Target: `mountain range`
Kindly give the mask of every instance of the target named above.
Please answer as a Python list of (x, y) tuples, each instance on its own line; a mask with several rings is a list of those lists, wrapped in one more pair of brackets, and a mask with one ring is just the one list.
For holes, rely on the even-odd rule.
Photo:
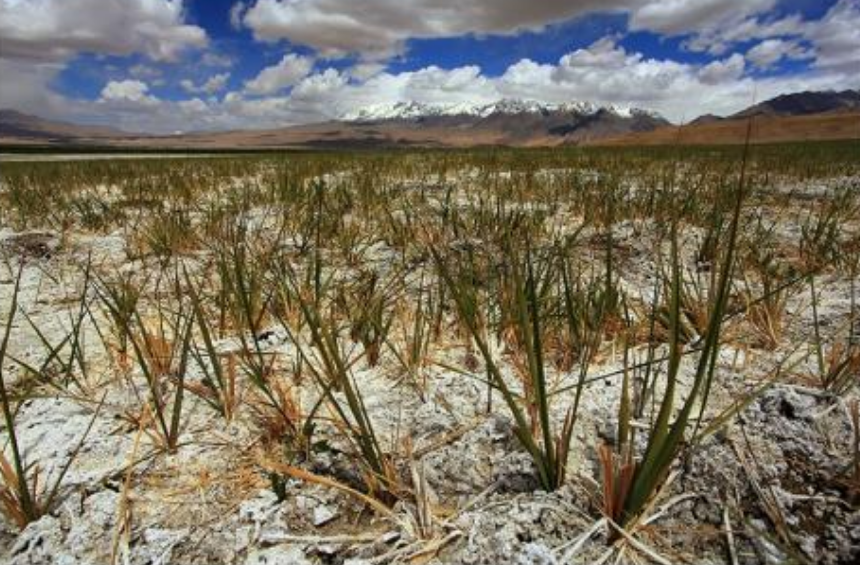
[(860, 90), (846, 90), (839, 92), (805, 92), (793, 94), (782, 95), (752, 106), (731, 116), (733, 118), (744, 118), (750, 116), (792, 116), (834, 112), (860, 111)]
[(554, 104), (527, 100), (511, 99), (502, 99), (495, 102), (484, 104), (457, 103), (453, 104), (426, 104), (412, 101), (368, 106), (341, 116), (341, 121), (358, 122), (371, 122), (385, 120), (397, 120), (424, 119), (436, 117), (463, 117), (483, 119), (496, 115), (535, 115), (548, 116), (553, 114), (562, 115), (593, 115), (601, 111), (623, 118), (630, 118), (638, 115), (651, 117), (658, 120), (663, 119), (658, 113), (642, 109), (612, 105), (599, 106), (587, 101), (579, 101)]
[(154, 135), (124, 132), (110, 127), (89, 126), (49, 120), (11, 110), (0, 110), (0, 145), (106, 146), (125, 148), (189, 148), (193, 149), (302, 147), (335, 148), (410, 146), (460, 147), (469, 146), (552, 146), (570, 144), (658, 144), (682, 141), (686, 143), (736, 143), (743, 140), (747, 118), (754, 117), (755, 142), (803, 139), (847, 139), (860, 137), (860, 91), (849, 90), (841, 92), (805, 92), (778, 96), (726, 117), (704, 115), (679, 128), (655, 112), (643, 109), (581, 102), (546, 104), (531, 101), (504, 99), (492, 103), (436, 105), (408, 102), (359, 108), (329, 122), (262, 130), (187, 133), (179, 135)]
[(725, 117), (705, 114), (685, 125), (659, 128), (646, 132), (634, 132), (618, 136), (608, 136), (599, 142), (606, 145), (722, 144), (736, 144), (745, 142), (748, 122), (751, 118), (751, 140), (755, 143), (766, 143), (796, 141), (860, 139), (860, 90), (839, 91), (810, 91), (781, 95), (753, 105), (741, 111)]

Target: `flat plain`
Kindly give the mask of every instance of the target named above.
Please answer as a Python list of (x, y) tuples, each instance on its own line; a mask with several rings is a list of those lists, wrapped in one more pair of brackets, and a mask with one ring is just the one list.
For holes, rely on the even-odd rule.
[(860, 554), (860, 313), (860, 149), (852, 141), (743, 146), (433, 150), (314, 152), (75, 160), (58, 153), (43, 161), (3, 161), (0, 179), (0, 386), (3, 411), (0, 492), (0, 552), (5, 563), (692, 563), (852, 563)]

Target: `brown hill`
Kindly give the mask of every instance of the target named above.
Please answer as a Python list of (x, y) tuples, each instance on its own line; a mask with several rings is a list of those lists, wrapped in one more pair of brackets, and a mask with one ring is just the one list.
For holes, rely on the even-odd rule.
[(834, 112), (860, 112), (860, 91), (854, 90), (845, 90), (843, 91), (807, 91), (781, 95), (760, 103), (734, 114), (729, 118), (743, 118), (751, 116), (795, 116)]
[[(435, 147), (467, 147), (488, 145), (527, 146), (551, 146), (569, 144), (609, 145), (723, 144), (743, 144), (748, 116), (754, 116), (752, 139), (754, 143), (814, 140), (860, 139), (860, 91), (839, 92), (799, 93), (774, 98), (726, 118), (706, 115), (682, 127), (673, 126), (657, 115), (645, 111), (624, 112), (603, 108), (578, 109), (574, 106), (540, 107), (534, 104), (481, 113), (413, 114), (391, 117), (387, 115), (264, 130), (246, 130), (165, 135), (133, 134), (109, 127), (86, 126), (48, 120), (9, 110), (0, 110), (0, 144), (11, 145), (34, 144), (63, 146), (83, 145), (125, 148), (202, 149), (313, 148), (378, 148), (402, 146)], [(401, 105), (401, 110), (414, 112), (414, 105)], [(819, 113), (807, 114), (812, 110), (824, 108)]]
[[(809, 115), (791, 116), (752, 116), (751, 142), (756, 143), (770, 143), (794, 141), (815, 141), (860, 139), (860, 112), (842, 112), (833, 113), (829, 112)], [(680, 144), (685, 145), (736, 144), (744, 143), (747, 129), (748, 119), (741, 118), (696, 123), (683, 126), (669, 126), (646, 132), (640, 132), (604, 138), (593, 143), (600, 145), (619, 146)]]
[(50, 120), (11, 110), (0, 110), (0, 138), (3, 142), (18, 140), (22, 142), (41, 143), (59, 143), (86, 140), (106, 140), (120, 138), (129, 134), (118, 129), (109, 127), (80, 125), (61, 121)]
[(654, 114), (642, 111), (620, 112), (610, 109), (581, 110), (573, 109), (542, 109), (538, 111), (498, 111), (483, 115), (453, 114), (337, 121), (264, 130), (244, 130), (220, 132), (201, 132), (178, 135), (152, 135), (127, 133), (115, 130), (50, 121), (12, 111), (0, 111), (0, 143), (11, 144), (38, 143), (58, 145), (93, 145), (123, 147), (214, 149), (219, 148), (338, 147), (369, 147), (410, 146), (458, 147), (489, 145), (527, 146), (546, 146), (589, 141), (633, 131), (646, 131), (669, 124), (666, 120)]

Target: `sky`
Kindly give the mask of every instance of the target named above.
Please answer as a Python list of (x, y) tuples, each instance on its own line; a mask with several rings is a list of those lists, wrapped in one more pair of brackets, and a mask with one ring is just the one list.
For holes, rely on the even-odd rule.
[(268, 128), (329, 120), (370, 105), (412, 101), (431, 104), (488, 103), (507, 98), (553, 103), (580, 101), (653, 109), (678, 124), (706, 113), (725, 115), (776, 95), (806, 90), (860, 89), (860, 0), (125, 0), (0, 0), (0, 106), (51, 118), (159, 133), (215, 129)]

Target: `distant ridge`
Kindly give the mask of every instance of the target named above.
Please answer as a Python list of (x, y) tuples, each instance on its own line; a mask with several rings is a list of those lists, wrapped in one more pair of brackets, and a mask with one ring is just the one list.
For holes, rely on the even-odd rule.
[(128, 133), (108, 128), (99, 128), (52, 121), (12, 111), (0, 111), (0, 143), (94, 144), (118, 146), (144, 146), (173, 148), (258, 147), (375, 147), (406, 146), (461, 147), (484, 145), (545, 146), (580, 143), (635, 131), (648, 131), (670, 123), (653, 111), (617, 106), (601, 106), (587, 102), (572, 102), (560, 104), (544, 104), (528, 101), (505, 99), (489, 104), (430, 105), (412, 102), (373, 106), (356, 110), (334, 121), (266, 130), (191, 133), (183, 135), (161, 136)]
[(700, 117), (679, 129), (658, 114), (647, 110), (617, 106), (602, 106), (586, 102), (552, 104), (506, 99), (484, 104), (455, 104), (437, 105), (407, 102), (356, 109), (333, 121), (272, 129), (190, 133), (181, 135), (153, 135), (124, 132), (115, 128), (79, 125), (44, 119), (11, 110), (0, 110), (0, 145), (34, 144), (62, 146), (86, 145), (122, 148), (207, 149), (446, 147), (502, 146), (533, 147), (574, 144), (635, 145), (678, 143), (739, 143), (743, 141), (745, 118), (755, 116), (754, 143), (804, 140), (853, 139), (860, 137), (860, 91), (848, 90), (840, 92), (800, 92), (776, 97), (724, 118), (708, 114)]
[(747, 119), (753, 118), (752, 143), (764, 143), (860, 139), (860, 91), (855, 90), (840, 91), (801, 92), (778, 96), (754, 105), (727, 117), (705, 114), (682, 126), (671, 126), (659, 128), (646, 132), (633, 132), (616, 136), (608, 136), (594, 142), (601, 145), (644, 145), (689, 144), (737, 144), (745, 142)]
[(797, 116), (831, 112), (860, 111), (860, 90), (846, 90), (841, 92), (831, 91), (809, 91), (782, 95), (752, 106), (740, 112), (734, 114), (729, 118), (744, 118), (750, 116)]
[(800, 116), (816, 114), (860, 111), (860, 90), (846, 90), (842, 91), (808, 91), (781, 95), (756, 104), (734, 114), (724, 117), (711, 114), (705, 114), (691, 121), (688, 125), (698, 125), (726, 120), (741, 119), (753, 116), (764, 116), (777, 117)]
[(80, 125), (62, 121), (49, 120), (39, 117), (8, 109), (2, 109), (0, 113), (0, 139), (13, 138), (28, 139), (34, 142), (60, 142), (87, 139), (112, 139), (129, 135), (115, 127)]
[(717, 122), (722, 120), (725, 118), (712, 114), (705, 114), (698, 117), (690, 122), (691, 125), (699, 124), (703, 124)]

